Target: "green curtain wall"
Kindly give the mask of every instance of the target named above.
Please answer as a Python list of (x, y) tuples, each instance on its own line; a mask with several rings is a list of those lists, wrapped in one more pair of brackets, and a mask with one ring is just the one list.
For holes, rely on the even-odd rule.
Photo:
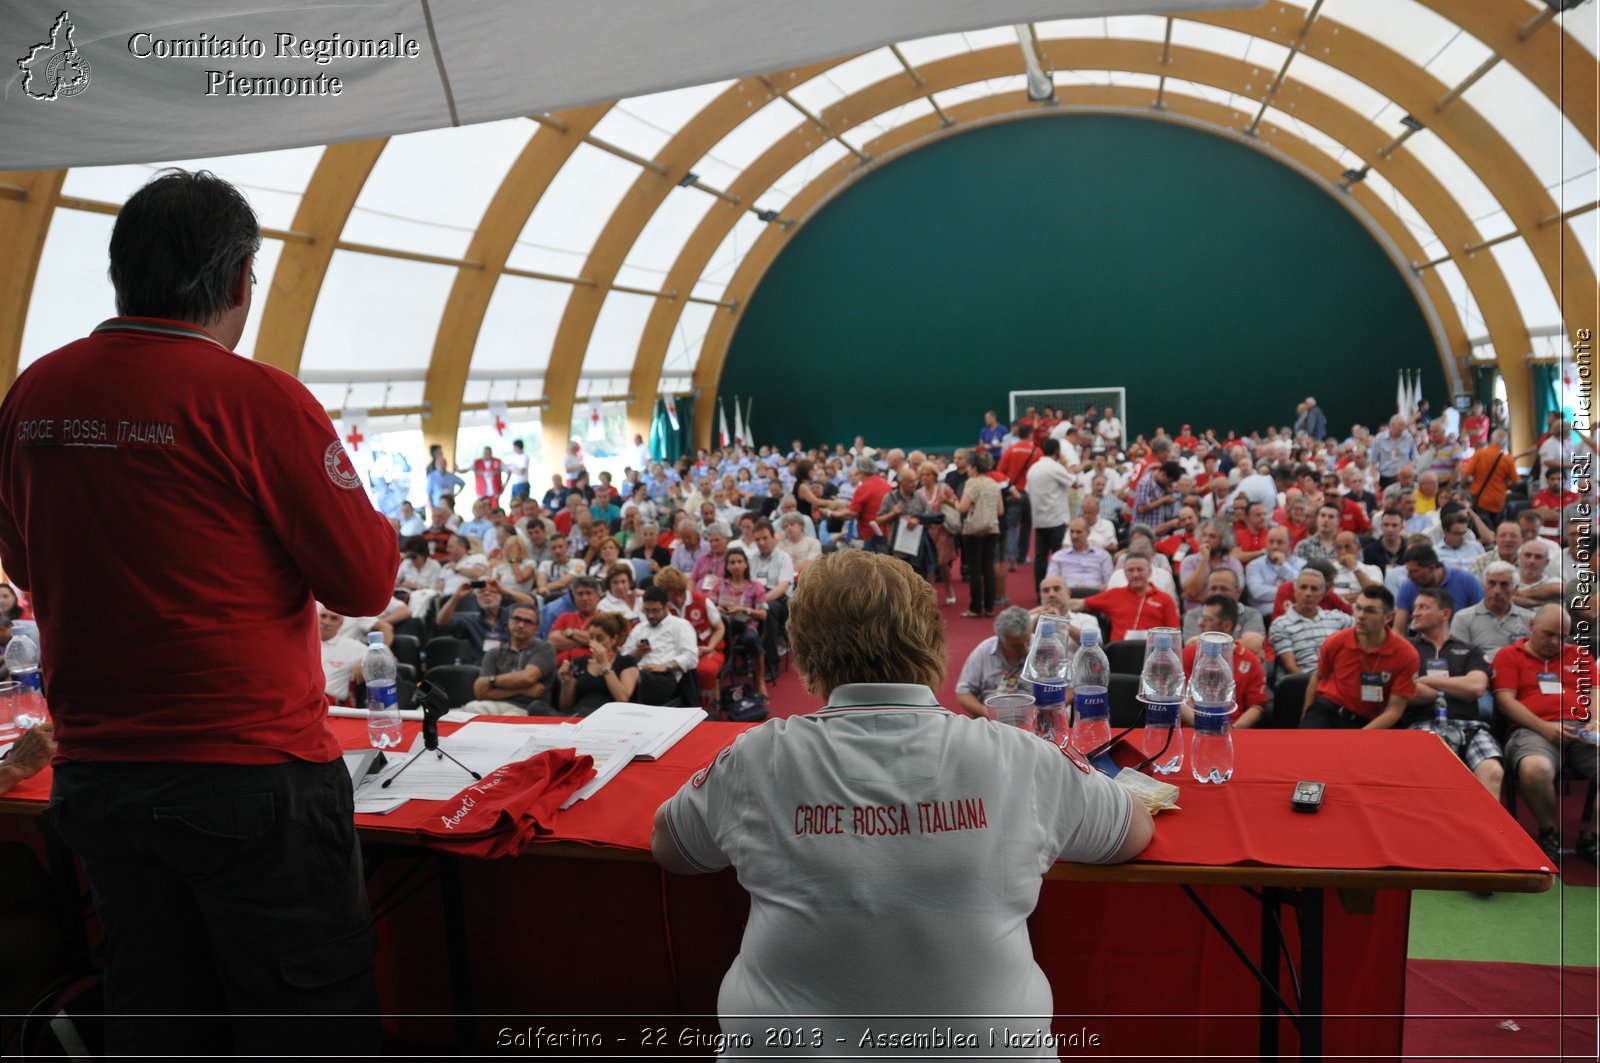
[(859, 432), (875, 444), (943, 447), (974, 442), (984, 409), (1004, 410), (1010, 390), (1125, 386), (1132, 433), (1191, 422), (1198, 428), (1248, 430), (1292, 423), (1297, 401), (1314, 394), (1341, 437), (1353, 421), (1375, 426), (1393, 412), (1397, 368), (1422, 368), (1424, 396), (1439, 410), (1450, 400), (1430, 332), (1408, 287), (1370, 234), (1323, 190), (1253, 149), (1171, 123), (1109, 116), (1065, 115), (994, 125), (945, 139), (890, 163), (840, 195), (797, 233), (756, 288), (732, 341), (718, 393), (756, 397), (762, 441), (848, 441)]

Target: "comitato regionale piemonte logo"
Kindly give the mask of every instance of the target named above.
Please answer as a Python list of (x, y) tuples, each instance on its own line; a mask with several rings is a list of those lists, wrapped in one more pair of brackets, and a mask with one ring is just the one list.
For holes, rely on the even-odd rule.
[(89, 86), (91, 75), (90, 66), (75, 45), (73, 38), (75, 28), (67, 11), (62, 11), (51, 27), (49, 39), (30, 48), (27, 54), (16, 61), (23, 74), (22, 87), (27, 96), (36, 100), (51, 101), (77, 95)]

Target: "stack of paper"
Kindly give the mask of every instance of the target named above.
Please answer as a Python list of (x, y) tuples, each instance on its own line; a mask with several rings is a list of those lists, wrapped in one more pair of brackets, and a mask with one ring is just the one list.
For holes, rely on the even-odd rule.
[[(516, 725), (484, 721), (472, 722), (439, 740), (439, 748), (481, 775), (547, 750), (570, 748), (593, 757), (596, 776), (563, 804), (563, 809), (597, 792), (635, 758), (653, 760), (669, 749), (707, 715), (701, 708), (670, 708), (611, 702), (578, 723)], [(387, 768), (357, 787), (356, 812), (375, 814), (389, 813), (412, 798), (442, 800), (456, 796), (474, 780), (450, 758), (424, 752), (424, 738), (419, 734), (407, 754), (389, 753)]]
[(653, 760), (661, 756), (708, 715), (699, 707), (666, 707), (614, 702), (602, 706), (577, 725), (579, 731), (596, 736), (626, 734), (636, 737), (639, 750), (636, 754), (640, 759)]

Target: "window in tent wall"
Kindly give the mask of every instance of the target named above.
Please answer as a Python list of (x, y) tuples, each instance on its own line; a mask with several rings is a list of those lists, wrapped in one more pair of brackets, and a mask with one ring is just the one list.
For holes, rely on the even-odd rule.
[[(624, 478), (624, 469), (632, 465), (632, 434), (628, 432), (626, 402), (600, 402), (596, 418), (587, 397), (585, 382), (580, 382), (578, 396), (574, 404), (569, 440), (575, 439), (581, 444), (581, 452), (592, 483), (598, 483), (600, 471), (610, 471), (614, 485), (620, 485)], [(617, 381), (596, 381), (595, 393), (600, 395), (601, 389), (615, 387)]]
[[(465, 411), (456, 438), (456, 453), (463, 470), (458, 474), (468, 482), (462, 493), (463, 498), (477, 498), (472, 462), (481, 456), (484, 448), (489, 447), (495, 456), (504, 461), (514, 453), (512, 442), (520, 438), (529, 461), (530, 492), (533, 498), (540, 498), (548, 487), (550, 470), (545, 470), (542, 458), (542, 424), (535, 407), (510, 408), (502, 430), (488, 411)], [(499, 502), (505, 506), (510, 496), (509, 471), (505, 471)]]

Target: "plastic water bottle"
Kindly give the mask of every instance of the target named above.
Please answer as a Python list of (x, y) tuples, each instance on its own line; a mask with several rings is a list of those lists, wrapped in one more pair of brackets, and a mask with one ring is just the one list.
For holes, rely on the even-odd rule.
[(14, 635), (6, 646), (4, 658), (11, 680), (19, 684), (19, 690), (13, 707), (15, 727), (20, 731), (25, 731), (49, 721), (49, 715), (42, 687), (39, 650), (32, 639), (24, 635)]
[(402, 740), (402, 728), (397, 698), (397, 670), (395, 657), (384, 643), (382, 633), (374, 631), (368, 633), (368, 648), (363, 659), (363, 673), (366, 685), (369, 716), (369, 742), (376, 749), (383, 750), (397, 747)]
[(1170, 774), (1180, 769), (1183, 762), (1183, 739), (1180, 709), (1185, 683), (1181, 660), (1175, 648), (1178, 630), (1170, 628), (1157, 628), (1150, 631), (1140, 682), (1140, 698), (1146, 705), (1142, 749), (1146, 758), (1152, 758), (1151, 767), (1155, 773)]
[(1072, 730), (1072, 746), (1086, 755), (1110, 740), (1111, 734), (1109, 718), (1109, 661), (1100, 645), (1100, 632), (1096, 629), (1086, 629), (1080, 635), (1080, 649), (1072, 664), (1072, 681), (1076, 719)]
[(1454, 727), (1449, 718), (1447, 695), (1441, 691), (1436, 694), (1434, 717), (1430, 729), (1449, 747), (1454, 749), (1453, 733)]
[(1190, 694), (1195, 716), (1195, 730), (1191, 752), (1191, 772), (1198, 782), (1221, 784), (1232, 778), (1234, 763), (1234, 750), (1230, 732), (1230, 723), (1235, 693), (1232, 668), (1229, 658), (1233, 645), (1230, 635), (1214, 632), (1203, 633), (1199, 652), (1190, 681)]
[(1064, 710), (1065, 706), (1065, 687), (1069, 678), (1068, 668), (1071, 652), (1067, 643), (1068, 635), (1067, 619), (1047, 614), (1039, 618), (1020, 677), (1032, 685), (1035, 701), (1037, 733), (1054, 742), (1065, 736)]

